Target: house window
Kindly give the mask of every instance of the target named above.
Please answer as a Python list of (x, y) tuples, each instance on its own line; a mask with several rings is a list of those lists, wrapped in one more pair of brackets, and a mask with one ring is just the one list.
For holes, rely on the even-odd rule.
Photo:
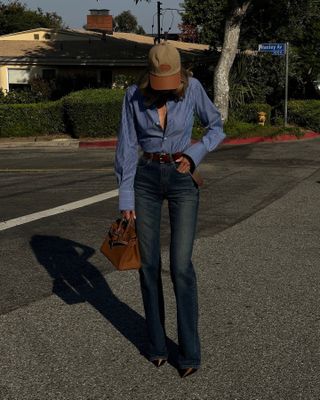
[(8, 70), (8, 74), (9, 84), (28, 84), (30, 79), (30, 69), (21, 69), (9, 68)]
[(9, 68), (8, 71), (8, 79), (9, 91), (13, 89), (16, 90), (22, 89), (26, 89), (29, 85), (30, 79), (30, 69), (19, 69)]
[(43, 79), (47, 80), (51, 80), (55, 79), (56, 75), (56, 70), (54, 69), (43, 69), (42, 71), (42, 75)]
[(51, 34), (49, 33), (45, 33), (44, 36), (44, 38), (48, 40), (51, 39)]
[(34, 40), (39, 40), (39, 34), (34, 34)]

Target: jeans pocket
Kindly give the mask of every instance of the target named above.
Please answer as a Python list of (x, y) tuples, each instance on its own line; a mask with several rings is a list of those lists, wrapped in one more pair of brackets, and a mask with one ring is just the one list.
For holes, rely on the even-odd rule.
[(178, 169), (180, 165), (180, 164), (179, 162), (175, 162), (174, 164), (174, 168), (176, 172), (180, 175), (187, 175), (185, 174), (187, 173), (183, 172), (178, 171)]
[(191, 173), (190, 170), (184, 173), (179, 171), (178, 172), (178, 168), (180, 164), (180, 162), (176, 162), (174, 163), (175, 169), (174, 167), (176, 175), (178, 175), (180, 177), (186, 177), (186, 180), (189, 180), (191, 184), (192, 182), (192, 187), (195, 187), (198, 191), (198, 185), (193, 178)]
[(189, 171), (187, 172), (180, 172), (178, 169), (179, 165), (180, 167), (180, 162), (174, 162), (175, 170), (178, 174), (183, 176), (187, 176), (189, 175)]

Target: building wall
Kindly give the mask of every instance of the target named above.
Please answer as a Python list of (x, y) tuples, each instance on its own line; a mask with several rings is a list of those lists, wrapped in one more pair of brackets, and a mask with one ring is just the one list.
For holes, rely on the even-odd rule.
[(8, 86), (7, 71), (7, 67), (5, 66), (0, 66), (0, 90), (4, 91), (8, 90)]

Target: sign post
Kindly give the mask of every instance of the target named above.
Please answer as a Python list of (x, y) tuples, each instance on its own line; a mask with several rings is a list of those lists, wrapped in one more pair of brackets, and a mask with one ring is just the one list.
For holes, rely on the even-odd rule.
[(285, 126), (286, 127), (287, 127), (287, 123), (288, 107), (288, 73), (289, 55), (289, 44), (290, 43), (286, 42), (286, 52), (285, 50), (286, 58), (286, 72), (285, 91), (285, 109), (284, 116), (285, 122), (284, 120)]
[(289, 42), (285, 42), (287, 43), (267, 43), (259, 44), (258, 51), (261, 52), (270, 53), (273, 55), (283, 56), (284, 54), (286, 57), (285, 78), (285, 98), (284, 119), (284, 123), (285, 127), (287, 126), (288, 96), (288, 82), (289, 60)]

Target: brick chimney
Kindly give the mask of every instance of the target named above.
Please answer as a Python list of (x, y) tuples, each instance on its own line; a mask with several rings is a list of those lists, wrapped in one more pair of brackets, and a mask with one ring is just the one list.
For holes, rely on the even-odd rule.
[(90, 9), (90, 15), (87, 15), (87, 20), (86, 29), (94, 31), (101, 32), (104, 34), (112, 34), (113, 32), (113, 26), (112, 15), (109, 15), (109, 10), (105, 9)]

